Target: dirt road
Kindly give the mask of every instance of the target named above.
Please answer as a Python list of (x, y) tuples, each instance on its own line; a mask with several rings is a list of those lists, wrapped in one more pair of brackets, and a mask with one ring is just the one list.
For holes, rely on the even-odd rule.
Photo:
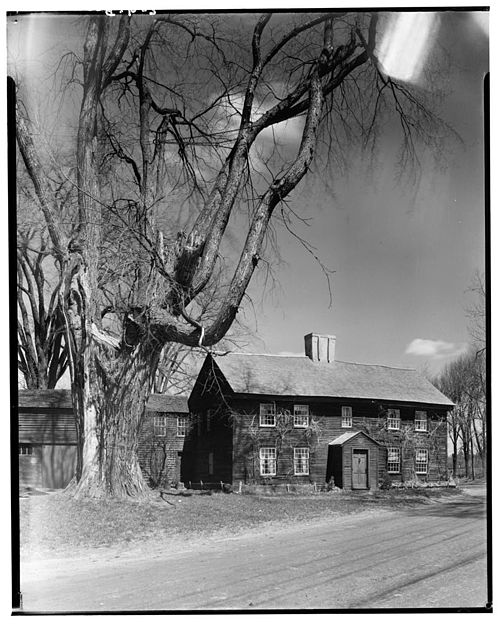
[(435, 502), (405, 511), (368, 513), (281, 530), (271, 531), (228, 539), (191, 543), (180, 549), (144, 553), (136, 552), (110, 559), (101, 557), (84, 561), (54, 560), (21, 566), (24, 611), (80, 611), (274, 609), (331, 609), (471, 607), (484, 607), (487, 601), (486, 576), (486, 533), (484, 489), (476, 489), (443, 502)]

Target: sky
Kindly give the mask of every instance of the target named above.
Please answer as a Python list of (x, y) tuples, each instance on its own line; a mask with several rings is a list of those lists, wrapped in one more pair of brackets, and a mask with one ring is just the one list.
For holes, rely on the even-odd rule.
[[(380, 164), (369, 181), (360, 162), (353, 164), (346, 175), (339, 174), (324, 181), (320, 176), (309, 178), (293, 196), (292, 209), (313, 221), (297, 230), (312, 245), (323, 264), (334, 271), (331, 277), (333, 301), (330, 307), (327, 283), (319, 267), (294, 238), (282, 231), (279, 236), (282, 264), (273, 268), (280, 286), (258, 306), (254, 319), (248, 314), (263, 342), (254, 349), (272, 353), (303, 353), (303, 336), (310, 332), (332, 334), (337, 337), (336, 358), (340, 360), (416, 368), (432, 374), (466, 349), (469, 341), (466, 311), (472, 300), (468, 289), (476, 271), (484, 272), (485, 252), (485, 228), (483, 107), (482, 84), (488, 65), (488, 43), (482, 27), (469, 15), (441, 14), (441, 36), (451, 49), (454, 66), (447, 77), (449, 92), (443, 104), (443, 116), (461, 136), (463, 143), (455, 145), (443, 161), (444, 170), (437, 169), (429, 158), (423, 164), (419, 185), (396, 184), (394, 173), (394, 142), (391, 136), (383, 138)], [(262, 290), (258, 282), (250, 289), (255, 301), (262, 301)]]
[[(321, 171), (306, 178), (290, 197), (292, 209), (309, 220), (309, 226), (296, 222), (294, 231), (308, 241), (323, 264), (332, 270), (330, 281), (332, 296), (331, 306), (327, 281), (320, 267), (297, 240), (284, 229), (278, 229), (280, 261), (272, 257), (272, 268), (277, 285), (271, 289), (263, 287), (263, 277), (256, 276), (248, 290), (253, 304), (245, 307), (242, 316), (252, 333), (246, 344), (248, 351), (303, 354), (303, 335), (313, 332), (337, 335), (336, 358), (345, 361), (372, 363), (415, 368), (434, 374), (447, 362), (464, 351), (469, 343), (466, 309), (472, 300), (467, 291), (475, 273), (484, 271), (485, 252), (484, 155), (482, 84), (488, 66), (488, 38), (484, 28), (485, 19), (476, 20), (474, 15), (441, 12), (438, 39), (451, 52), (452, 64), (448, 75), (444, 76), (448, 93), (442, 105), (443, 117), (460, 135), (463, 142), (454, 144), (437, 169), (431, 158), (424, 158), (419, 185), (397, 184), (395, 180), (395, 156), (398, 142), (394, 126), (381, 139), (379, 162), (371, 177), (366, 171), (366, 163), (356, 157), (347, 172), (329, 171), (327, 176)], [(57, 47), (68, 35), (56, 27), (36, 29), (27, 28), (27, 45), (15, 53), (30, 59), (33, 68), (44, 67), (38, 51)], [(412, 58), (412, 53), (403, 47), (397, 55)]]

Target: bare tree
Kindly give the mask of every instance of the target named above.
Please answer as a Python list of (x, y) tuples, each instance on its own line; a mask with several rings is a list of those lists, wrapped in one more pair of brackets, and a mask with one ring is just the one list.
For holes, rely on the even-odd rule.
[(448, 423), (448, 429), (453, 448), (452, 452), (453, 470), (453, 475), (457, 477), (457, 460), (459, 452), (463, 453), (465, 465), (465, 476), (474, 478), (476, 473), (474, 461), (476, 453), (480, 460), (483, 474), (485, 474), (486, 462), (486, 401), (483, 384), (485, 375), (483, 358), (478, 356), (474, 349), (446, 365), (442, 372), (435, 381), (437, 387), (455, 403), (454, 409), (449, 412)]
[[(17, 143), (44, 217), (61, 277), (59, 300), (65, 321), (79, 448), (74, 495), (140, 496), (146, 492), (136, 455), (138, 426), (163, 350), (171, 343), (206, 348), (221, 341), (235, 320), (250, 280), (259, 263), (275, 208), (287, 211), (286, 199), (309, 171), (318, 149), (334, 162), (357, 139), (370, 148), (377, 135), (377, 122), (393, 111), (403, 132), (403, 165), (415, 154), (415, 140), (435, 143), (439, 122), (415, 91), (381, 73), (375, 54), (378, 14), (317, 13), (312, 15), (250, 16), (244, 24), (224, 16), (163, 15), (155, 18), (90, 16), (87, 20), (82, 53), (72, 55), (71, 84), (80, 83), (80, 104), (75, 145), (77, 203), (76, 234), (69, 240), (62, 226), (58, 198), (44, 171), (45, 166), (28, 110), (17, 106)], [(232, 268), (221, 270), (233, 219), (245, 230), (239, 257)], [(284, 148), (275, 137), (285, 123), (295, 123), (296, 141)], [(172, 229), (173, 215), (187, 215), (182, 230)], [(219, 298), (210, 306), (214, 290), (219, 292)]]

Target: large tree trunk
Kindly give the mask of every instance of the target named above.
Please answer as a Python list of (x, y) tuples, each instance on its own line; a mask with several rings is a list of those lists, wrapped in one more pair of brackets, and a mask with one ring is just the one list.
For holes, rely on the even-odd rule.
[(143, 479), (137, 456), (139, 430), (153, 376), (157, 366), (160, 350), (149, 342), (140, 345), (131, 353), (122, 353), (115, 357), (110, 357), (104, 352), (105, 347), (94, 344), (90, 346), (85, 368), (74, 377), (73, 384), (73, 395), (77, 397), (76, 411), (80, 442), (78, 453), (76, 481), (69, 489), (76, 497), (85, 496), (141, 497), (147, 495), (148, 488)]

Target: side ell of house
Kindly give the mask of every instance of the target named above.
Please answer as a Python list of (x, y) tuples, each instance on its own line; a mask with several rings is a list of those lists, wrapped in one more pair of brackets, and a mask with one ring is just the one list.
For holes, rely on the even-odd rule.
[(185, 441), (185, 477), (192, 481), (266, 484), (273, 483), (324, 483), (332, 480), (338, 487), (358, 489), (376, 489), (385, 479), (393, 482), (410, 480), (439, 481), (447, 478), (447, 432), (446, 417), (453, 404), (426, 380), (413, 370), (339, 362), (335, 360), (335, 337), (311, 334), (305, 337), (306, 355), (301, 357), (237, 354), (215, 357), (208, 356), (201, 370), (189, 401), (192, 423)]

